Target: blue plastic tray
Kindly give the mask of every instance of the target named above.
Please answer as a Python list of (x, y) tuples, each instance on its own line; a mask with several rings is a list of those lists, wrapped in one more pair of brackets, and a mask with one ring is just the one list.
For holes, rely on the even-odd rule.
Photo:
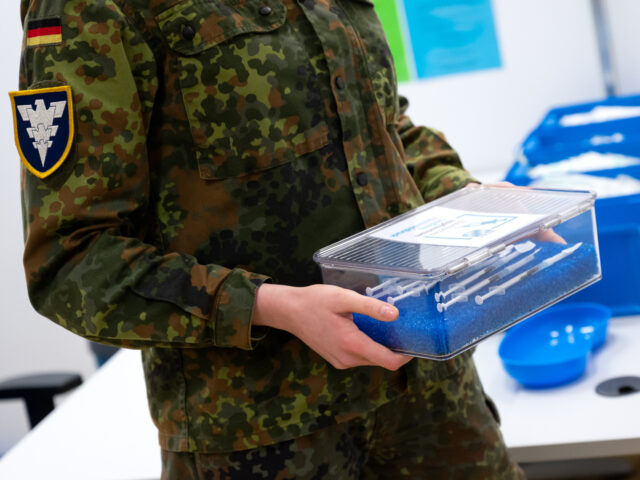
[[(610, 97), (603, 100), (555, 108), (550, 110), (541, 123), (527, 138), (523, 143), (520, 155), (507, 174), (505, 180), (524, 187), (532, 182), (528, 170), (537, 165), (553, 163), (591, 151), (618, 154), (640, 158), (640, 116), (576, 126), (560, 126), (560, 119), (566, 115), (588, 112), (598, 106), (640, 106), (640, 95), (619, 97)], [(618, 197), (597, 199), (595, 204), (602, 269), (602, 281), (578, 293), (572, 300), (600, 302), (612, 308), (615, 315), (628, 315), (640, 313), (640, 194)], [(640, 165), (623, 168), (585, 172), (592, 175), (614, 177), (622, 173), (640, 179)], [(617, 142), (593, 145), (593, 136), (603, 137), (618, 136)]]
[[(593, 301), (609, 306), (616, 316), (640, 314), (640, 194), (597, 199), (595, 207), (602, 272), (601, 281), (575, 294), (571, 301)], [(593, 171), (586, 174), (608, 177), (612, 178), (620, 174), (624, 174), (640, 179), (640, 166), (632, 166), (620, 169)], [(527, 185), (532, 181), (526, 174), (516, 177), (518, 185)]]
[[(516, 185), (528, 185), (532, 180), (529, 176), (529, 169), (536, 166), (546, 164), (551, 164), (592, 151), (604, 154), (610, 153), (640, 158), (640, 141), (635, 142), (627, 142), (585, 147), (573, 144), (557, 144), (551, 147), (543, 148), (525, 144), (522, 149), (520, 158), (516, 160), (508, 172), (505, 179), (506, 180)], [(605, 170), (597, 172), (587, 172), (594, 174), (608, 176), (615, 176), (619, 171), (614, 169), (609, 173)]]
[[(640, 313), (640, 194), (626, 196), (596, 199), (595, 207), (602, 272), (602, 280), (595, 284), (576, 294), (572, 301), (593, 301), (607, 305), (613, 310), (615, 315), (631, 315)], [(640, 179), (640, 165), (624, 169), (589, 172), (588, 174), (613, 177), (621, 173), (627, 174)], [(527, 176), (519, 185), (526, 185), (531, 181)]]
[(621, 133), (626, 140), (640, 136), (640, 116), (573, 126), (562, 126), (560, 122), (563, 117), (567, 115), (586, 113), (599, 106), (640, 106), (640, 95), (631, 96), (609, 97), (603, 100), (554, 108), (549, 111), (543, 120), (530, 136), (529, 140), (535, 138), (540, 147), (561, 143), (571, 143), (588, 142), (595, 137), (606, 137)]

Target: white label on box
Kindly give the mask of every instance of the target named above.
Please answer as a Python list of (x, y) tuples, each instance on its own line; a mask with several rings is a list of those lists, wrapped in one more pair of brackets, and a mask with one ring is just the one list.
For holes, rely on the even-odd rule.
[(436, 206), (371, 234), (371, 236), (382, 239), (407, 243), (452, 246), (481, 247), (500, 240), (509, 235), (542, 219), (545, 215), (526, 214), (481, 213)]

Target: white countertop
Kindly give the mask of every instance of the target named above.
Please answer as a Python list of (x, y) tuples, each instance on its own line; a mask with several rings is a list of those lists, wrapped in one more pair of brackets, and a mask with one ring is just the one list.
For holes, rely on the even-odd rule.
[(496, 401), (502, 418), (502, 429), (505, 441), (517, 461), (523, 462), (600, 457), (612, 455), (640, 454), (640, 392), (620, 397), (604, 397), (595, 392), (596, 386), (603, 381), (617, 376), (640, 376), (640, 316), (613, 318), (610, 322), (607, 340), (604, 346), (589, 358), (586, 372), (581, 378), (570, 384), (549, 389), (533, 390), (523, 388), (505, 372), (497, 353), (498, 347), (503, 335), (496, 335), (488, 339), (479, 346), (474, 357), (486, 392)]
[(75, 391), (60, 405), (31, 431), (0, 460), (0, 479), (23, 480), (47, 479), (52, 480), (143, 480), (159, 479), (161, 470), (157, 431), (151, 420), (147, 404), (140, 351), (121, 350)]

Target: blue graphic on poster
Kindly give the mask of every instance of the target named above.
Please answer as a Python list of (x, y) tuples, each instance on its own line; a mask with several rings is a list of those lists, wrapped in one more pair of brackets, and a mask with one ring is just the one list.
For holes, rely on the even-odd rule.
[(495, 25), (491, 0), (396, 0), (399, 9), (404, 15), (402, 28), (405, 32), (404, 38), (409, 40), (405, 52), (409, 57), (408, 62), (413, 68), (413, 77), (426, 78), (500, 67), (501, 59)]

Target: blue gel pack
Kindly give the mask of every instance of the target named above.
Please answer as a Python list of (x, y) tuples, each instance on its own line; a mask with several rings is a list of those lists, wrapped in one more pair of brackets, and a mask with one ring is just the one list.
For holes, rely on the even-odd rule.
[[(382, 322), (360, 314), (353, 314), (354, 320), (358, 327), (373, 339), (395, 351), (421, 356), (426, 352), (435, 356), (446, 356), (451, 352), (464, 348), (472, 338), (472, 344), (523, 319), (573, 292), (576, 285), (580, 285), (589, 280), (599, 268), (593, 245), (584, 243), (566, 258), (508, 288), (503, 295), (494, 295), (480, 305), (476, 304), (473, 294), (466, 302), (456, 303), (443, 312), (438, 312), (434, 293), (439, 290), (446, 291), (455, 280), (439, 282), (428, 293), (400, 300), (396, 305), (401, 313), (395, 322)], [(557, 254), (568, 246), (554, 243), (538, 243), (540, 250), (536, 255), (536, 264)], [(503, 282), (534, 266), (530, 264), (522, 267), (498, 281)], [(478, 293), (483, 293), (489, 290), (488, 286)]]

